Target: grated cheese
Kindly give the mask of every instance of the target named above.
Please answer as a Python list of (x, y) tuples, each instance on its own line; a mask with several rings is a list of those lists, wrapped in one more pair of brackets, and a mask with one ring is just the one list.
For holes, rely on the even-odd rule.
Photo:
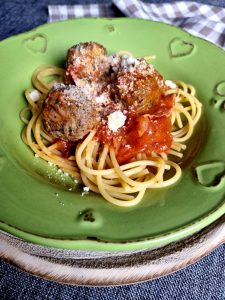
[(126, 120), (126, 116), (120, 111), (115, 111), (109, 115), (108, 118), (108, 127), (111, 131), (115, 132), (124, 125)]
[(108, 97), (107, 99), (106, 95), (102, 94), (99, 96), (98, 95), (95, 99), (97, 104), (98, 103), (106, 103), (108, 101)]
[(84, 187), (83, 188), (84, 193), (85, 192), (89, 192), (90, 188), (86, 186)]
[(177, 88), (177, 85), (171, 80), (167, 80), (165, 81), (165, 85), (166, 85), (170, 88), (172, 89)]
[(82, 197), (87, 194), (89, 193), (90, 188), (86, 186), (84, 188), (83, 186), (83, 191), (81, 195)]
[(38, 90), (33, 89), (33, 91), (32, 89), (29, 93), (30, 99), (34, 102), (35, 102), (39, 101), (41, 96)]

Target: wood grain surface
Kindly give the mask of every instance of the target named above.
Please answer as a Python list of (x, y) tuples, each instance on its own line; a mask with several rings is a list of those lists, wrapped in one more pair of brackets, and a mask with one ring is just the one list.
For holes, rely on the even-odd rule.
[(92, 286), (111, 286), (135, 283), (153, 279), (164, 276), (181, 269), (197, 261), (225, 242), (225, 216), (224, 216), (203, 230), (194, 235), (187, 238), (160, 248), (131, 252), (105, 252), (83, 251), (60, 249), (51, 248), (33, 244), (27, 242), (14, 237), (2, 231), (0, 233), (0, 257), (21, 269), (34, 275), (53, 281), (69, 284)]

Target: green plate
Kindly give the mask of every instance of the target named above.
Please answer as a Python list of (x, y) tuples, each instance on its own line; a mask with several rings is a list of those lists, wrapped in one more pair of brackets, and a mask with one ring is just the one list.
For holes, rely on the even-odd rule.
[[(79, 19), (44, 25), (32, 31), (5, 40), (0, 43), (0, 59), (1, 63), (0, 80), (0, 205), (0, 229), (28, 241), (43, 245), (69, 249), (122, 251), (156, 247), (183, 238), (200, 230), (225, 213), (225, 112), (224, 108), (225, 94), (225, 52), (212, 44), (189, 34), (175, 27), (156, 22), (134, 19), (122, 18), (120, 19)], [(43, 64), (52, 64), (63, 67), (67, 49), (73, 44), (91, 40), (103, 44), (111, 53), (121, 50), (131, 51), (136, 56), (156, 55), (153, 65), (164, 75), (165, 79), (182, 80), (195, 86), (199, 98), (203, 104), (203, 115), (185, 154), (182, 179), (169, 188), (148, 191), (140, 204), (130, 208), (123, 208), (112, 205), (96, 194), (90, 193), (82, 196), (82, 191), (71, 179), (56, 172), (54, 167), (34, 156), (32, 152), (21, 140), (21, 132), (23, 125), (19, 118), (19, 112), (25, 105), (24, 90), (31, 86), (31, 76), (34, 69)]]

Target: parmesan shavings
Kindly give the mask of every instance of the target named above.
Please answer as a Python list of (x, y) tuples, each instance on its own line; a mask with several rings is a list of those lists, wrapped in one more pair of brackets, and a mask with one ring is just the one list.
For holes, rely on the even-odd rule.
[(177, 85), (171, 80), (165, 80), (165, 85), (172, 89), (177, 88)]
[(102, 94), (99, 96), (98, 95), (95, 99), (97, 104), (98, 103), (106, 103), (108, 101), (108, 97), (107, 99), (106, 95)]
[(30, 99), (34, 102), (35, 102), (39, 101), (41, 96), (38, 90), (33, 89), (33, 90), (30, 91), (29, 94)]
[(87, 194), (89, 193), (90, 188), (86, 186), (84, 188), (83, 186), (83, 191), (81, 195), (82, 197)]
[(108, 118), (108, 127), (111, 131), (115, 132), (124, 125), (126, 120), (126, 116), (120, 111), (115, 111), (109, 115)]

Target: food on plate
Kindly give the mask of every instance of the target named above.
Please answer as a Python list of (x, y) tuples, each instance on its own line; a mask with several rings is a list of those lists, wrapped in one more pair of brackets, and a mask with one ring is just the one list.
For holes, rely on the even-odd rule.
[[(182, 159), (183, 153), (186, 147), (185, 143), (192, 135), (195, 126), (201, 115), (201, 104), (196, 97), (195, 87), (180, 81), (174, 82), (170, 80), (165, 80), (157, 70), (143, 58), (138, 59), (126, 54), (122, 55), (118, 54), (108, 55), (106, 49), (100, 44), (93, 42), (85, 42), (71, 47), (67, 53), (65, 70), (52, 65), (42, 66), (35, 70), (32, 76), (33, 89), (28, 89), (25, 93), (28, 103), (21, 113), (21, 118), (26, 125), (22, 135), (24, 141), (34, 152), (38, 156), (61, 169), (75, 179), (83, 183), (84, 189), (99, 193), (108, 201), (119, 206), (132, 206), (140, 202), (144, 196), (146, 189), (162, 188), (173, 184), (178, 181), (182, 173), (179, 163)], [(50, 75), (58, 76), (57, 80), (49, 83), (45, 78)], [(31, 111), (31, 117), (27, 116), (27, 111)]]
[[(114, 84), (116, 92), (116, 97), (121, 100), (129, 107), (133, 106), (133, 107), (139, 114), (152, 113), (162, 114), (162, 107), (164, 107), (167, 102), (167, 98), (172, 98), (176, 95), (171, 95), (165, 96), (165, 92), (168, 88), (165, 83), (162, 76), (152, 67), (154, 66), (148, 64), (146, 60), (142, 59), (137, 59), (129, 57), (121, 58), (121, 65), (116, 73), (115, 80)], [(165, 114), (172, 108), (173, 102), (169, 99), (170, 105), (166, 109)]]
[(100, 120), (100, 115), (91, 99), (91, 95), (87, 91), (87, 87), (85, 90), (84, 88), (71, 85), (65, 85), (61, 83), (59, 84), (55, 84), (53, 88), (49, 92), (46, 99), (43, 103), (42, 117), (43, 125), (45, 129), (51, 136), (60, 138), (71, 141), (76, 141), (81, 139), (85, 137), (92, 129), (96, 128)]
[(107, 53), (106, 49), (101, 45), (97, 43), (93, 42), (87, 42), (85, 43), (81, 43), (77, 45), (72, 46), (68, 51), (66, 61), (66, 71), (64, 80), (67, 85), (69, 83), (79, 85), (83, 85), (87, 83), (97, 83), (105, 85), (106, 81), (109, 76), (109, 72), (110, 64), (108, 60)]

